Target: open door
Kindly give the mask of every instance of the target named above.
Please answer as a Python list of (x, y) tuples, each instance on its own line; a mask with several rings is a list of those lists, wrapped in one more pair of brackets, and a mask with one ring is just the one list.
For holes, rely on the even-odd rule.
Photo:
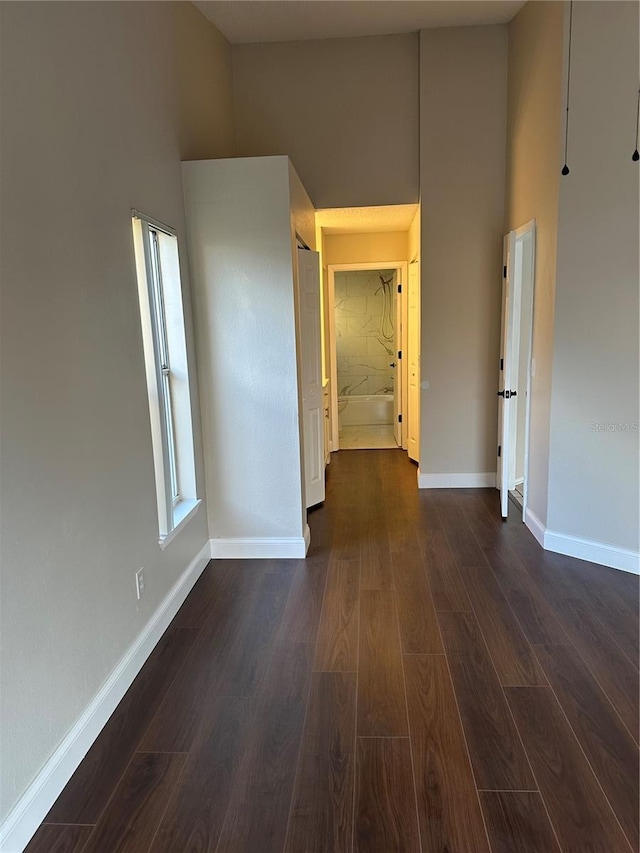
[(498, 387), (498, 436), (497, 469), (497, 486), (500, 492), (501, 518), (506, 519), (508, 515), (509, 491), (509, 463), (512, 453), (511, 397), (517, 394), (511, 391), (513, 386), (512, 367), (512, 340), (514, 325), (512, 290), (515, 236), (515, 232), (511, 232), (504, 238), (503, 251), (502, 321), (501, 326), (501, 344)]
[(324, 429), (321, 348), (321, 315), (319, 265), (319, 254), (310, 250), (298, 249), (300, 336), (299, 350), (301, 363), (299, 372), (301, 384), (305, 481), (305, 504), (307, 508), (322, 502), (325, 498)]
[(409, 459), (419, 462), (420, 406), (420, 287), (419, 262), (413, 262), (409, 265), (407, 295), (408, 305), (408, 331), (407, 340), (408, 376), (408, 421), (407, 425), (408, 435), (407, 447)]
[(393, 283), (395, 300), (395, 352), (392, 364), (394, 368), (394, 438), (398, 447), (402, 447), (402, 437), (403, 425), (401, 420), (402, 408), (402, 397), (403, 393), (402, 382), (402, 293), (398, 291), (398, 285), (402, 285), (398, 278), (398, 271), (394, 275)]

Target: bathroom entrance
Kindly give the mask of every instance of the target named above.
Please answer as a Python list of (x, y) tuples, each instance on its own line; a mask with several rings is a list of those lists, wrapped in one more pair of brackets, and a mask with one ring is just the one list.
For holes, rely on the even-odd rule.
[(403, 379), (402, 339), (404, 326), (402, 282), (406, 274), (406, 263), (334, 266), (330, 269), (329, 292), (332, 389), (333, 427), (333, 447), (340, 450), (402, 447), (403, 393), (405, 386)]

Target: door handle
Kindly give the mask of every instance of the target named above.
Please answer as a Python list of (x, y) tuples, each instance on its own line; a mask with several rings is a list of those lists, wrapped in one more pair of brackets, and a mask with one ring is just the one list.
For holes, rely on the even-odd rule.
[(506, 399), (510, 399), (512, 397), (516, 397), (517, 395), (517, 391), (503, 390), (504, 391), (499, 391), (498, 390), (497, 395)]
[(396, 362), (394, 362), (389, 364), (389, 367), (394, 368), (396, 367)]

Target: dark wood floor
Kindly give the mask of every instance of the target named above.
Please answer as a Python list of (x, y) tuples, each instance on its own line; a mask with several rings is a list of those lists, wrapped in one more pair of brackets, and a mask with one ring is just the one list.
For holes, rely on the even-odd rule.
[(638, 850), (638, 582), (634, 576), (542, 551), (516, 516), (502, 524), (495, 490), (417, 491), (415, 467), (397, 450), (340, 452), (330, 464), (326, 505), (310, 514), (312, 545), (307, 561), (211, 561), (167, 632), (29, 846), (29, 853), (88, 853), (186, 851), (193, 853), (340, 853), (344, 851), (452, 853), (619, 853)]

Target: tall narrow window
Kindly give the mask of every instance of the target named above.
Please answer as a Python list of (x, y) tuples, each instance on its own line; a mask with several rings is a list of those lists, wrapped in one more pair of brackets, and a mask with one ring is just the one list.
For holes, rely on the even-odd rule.
[(134, 211), (133, 230), (149, 401), (158, 508), (160, 544), (165, 546), (197, 507), (191, 411), (186, 341), (177, 238), (172, 229)]

